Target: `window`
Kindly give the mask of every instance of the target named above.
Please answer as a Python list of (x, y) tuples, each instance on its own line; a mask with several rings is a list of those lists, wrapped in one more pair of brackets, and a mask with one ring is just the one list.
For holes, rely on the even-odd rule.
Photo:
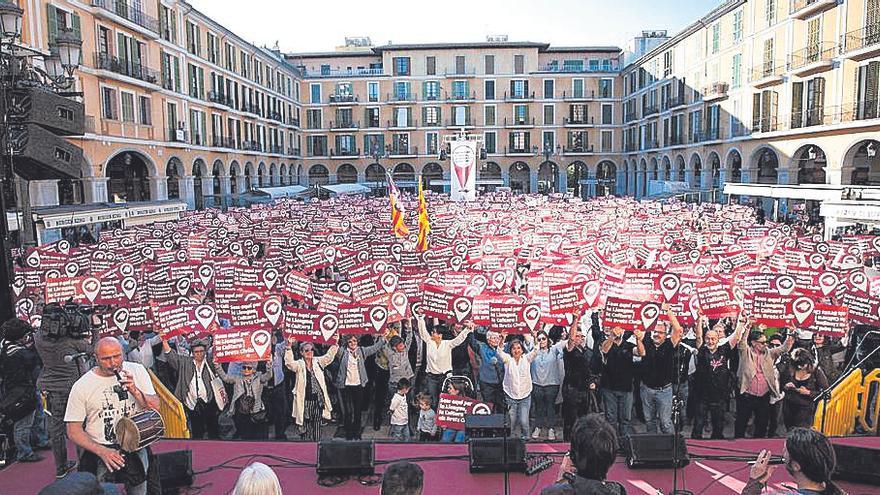
[(602, 125), (608, 125), (613, 123), (613, 106), (610, 104), (603, 104), (601, 108), (602, 112)]
[(165, 40), (177, 44), (177, 28), (176, 23), (177, 17), (175, 12), (167, 7), (159, 3), (159, 8), (160, 36)]
[(426, 75), (436, 75), (436, 56), (426, 56)]
[(467, 80), (456, 80), (452, 82), (452, 95), (453, 99), (469, 99), (469, 85)]
[(468, 107), (466, 106), (454, 106), (452, 110), (453, 110), (454, 121), (454, 125), (459, 126), (466, 126), (470, 125)]
[(555, 137), (555, 133), (552, 131), (544, 131), (542, 134), (542, 150), (555, 150), (556, 142)]
[[(64, 30), (71, 29), (76, 38), (81, 39), (81, 23), (79, 15), (63, 10), (51, 4), (47, 6), (48, 14), (48, 36), (50, 44), (54, 43), (58, 34)], [(20, 2), (12, 2), (17, 5)]]
[(321, 84), (310, 84), (310, 103), (316, 104), (321, 102)]
[(582, 124), (587, 123), (587, 105), (583, 104), (571, 104), (570, 107), (569, 118), (572, 123), (578, 123)]
[(524, 74), (524, 55), (514, 55), (514, 74)]
[(554, 125), (555, 112), (554, 105), (543, 105), (543, 125)]
[(496, 125), (496, 108), (494, 105), (484, 106), (484, 126), (492, 126)]
[(379, 102), (379, 82), (368, 82), (368, 96), (369, 102)]
[(337, 82), (335, 90), (335, 95), (345, 97), (353, 95), (352, 83), (348, 82)]
[(465, 57), (463, 56), (456, 56), (455, 59), (455, 73), (458, 74), (465, 74)]
[(527, 132), (511, 132), (509, 136), (509, 142), (510, 152), (519, 153), (529, 152), (530, 144), (530, 134)]
[(143, 125), (149, 126), (152, 125), (151, 99), (145, 96), (140, 96), (139, 101), (140, 123)]
[(571, 59), (569, 60), (563, 60), (563, 72), (584, 72), (584, 60), (578, 59)]
[(192, 64), (188, 64), (189, 74), (189, 96), (200, 99), (204, 99), (204, 70), (200, 67), (196, 66)]
[(440, 126), (441, 111), (440, 107), (434, 106), (423, 107), (423, 124), (426, 126)]
[(669, 50), (664, 53), (663, 60), (663, 66), (664, 68), (663, 77), (668, 77), (672, 72), (672, 52), (673, 51)]
[(613, 98), (613, 79), (604, 78), (599, 80), (599, 98)]
[(233, 45), (229, 43), (225, 43), (226, 65), (227, 70), (235, 72), (236, 70), (236, 51)]
[(394, 83), (394, 99), (398, 101), (403, 101), (411, 99), (410, 82), (406, 81), (398, 81)]
[(392, 135), (392, 143), (393, 149), (392, 154), (399, 154), (397, 155), (409, 154), (409, 148), (408, 144), (409, 140), (409, 135), (404, 133), (397, 133)]
[(588, 131), (570, 131), (567, 136), (568, 142), (568, 150), (575, 152), (585, 152), (589, 151), (588, 146)]
[(393, 57), (393, 76), (410, 76), (410, 57)]
[(528, 105), (514, 105), (514, 111), (513, 116), (515, 125), (527, 125), (529, 122)]
[(169, 131), (173, 134), (169, 136), (169, 140), (176, 141), (180, 141), (176, 137), (176, 131), (178, 128), (182, 129), (182, 124), (178, 124), (177, 109), (177, 105), (173, 102), (167, 102), (167, 114), (166, 118)]
[(494, 65), (495, 67), (494, 61), (495, 63), (494, 55), (485, 55), (484, 60), (485, 70), (485, 74), (491, 75), (495, 73)]
[(589, 62), (589, 71), (592, 72), (597, 72), (599, 69), (599, 60), (597, 59), (590, 59)]
[(106, 55), (112, 53), (111, 50), (110, 40), (112, 39), (109, 29), (103, 26), (99, 26), (98, 35), (98, 53)]
[(774, 38), (769, 38), (764, 41), (763, 50), (763, 67), (762, 76), (766, 77), (775, 74), (776, 71), (774, 55)]
[(321, 109), (307, 109), (307, 129), (322, 129), (322, 114)]
[(732, 59), (731, 76), (731, 88), (735, 89), (740, 87), (741, 83), (741, 54), (734, 54)]
[(204, 112), (194, 109), (190, 109), (190, 143), (196, 145), (205, 145), (205, 136), (206, 124)]
[(162, 84), (163, 88), (174, 91), (179, 92), (181, 91), (180, 69), (180, 64), (178, 58), (168, 53), (162, 52), (161, 57)]
[(116, 90), (111, 88), (102, 88), (102, 102), (103, 118), (110, 120), (118, 120)]
[(765, 19), (767, 26), (774, 24), (776, 20), (776, 12), (777, 8), (776, 4), (776, 0), (765, 0)]
[(430, 132), (425, 134), (426, 140), (426, 153), (428, 154), (435, 155), (439, 153), (438, 148), (439, 139), (437, 132)]
[(601, 152), (612, 152), (613, 131), (601, 131)]
[(544, 86), (544, 92), (543, 99), (554, 99), (554, 85), (555, 81), (551, 79), (543, 80)]
[(201, 56), (200, 33), (199, 27), (194, 23), (187, 21), (186, 26), (186, 34), (187, 50), (192, 54), (199, 56)]
[(307, 137), (307, 156), (328, 156), (327, 143), (327, 136), (316, 136), (312, 135)]
[(880, 61), (872, 61), (865, 65), (859, 66), (856, 80), (857, 98), (854, 118), (859, 120), (876, 118), (880, 113), (878, 113), (878, 85), (880, 82)]
[(336, 153), (340, 155), (354, 155), (357, 153), (356, 146), (356, 140), (354, 135), (346, 134), (336, 136)]
[(367, 127), (380, 127), (380, 107), (370, 107), (365, 110), (365, 123)]
[(219, 48), (217, 38), (213, 33), (207, 33), (208, 59), (212, 63), (218, 63), (219, 55)]
[(743, 22), (743, 10), (736, 11), (733, 16), (733, 38), (734, 42), (738, 42), (742, 40)]
[(696, 110), (689, 114), (690, 141), (693, 143), (699, 142), (703, 140), (702, 117), (702, 110)]
[(484, 135), (484, 144), (487, 154), (493, 154), (497, 152), (496, 137), (496, 132), (485, 132)]
[(383, 153), (385, 149), (384, 139), (384, 135), (380, 134), (372, 134), (364, 136), (364, 147), (365, 153), (371, 155), (375, 152)]
[(395, 127), (408, 127), (410, 120), (410, 109), (406, 107), (397, 107), (395, 110)]
[(816, 77), (805, 82), (794, 82), (792, 85), (792, 100), (791, 113), (792, 117), (791, 128), (797, 128), (818, 125), (824, 123), (824, 98), (825, 80), (821, 77)]
[(510, 92), (511, 98), (517, 99), (521, 99), (528, 98), (528, 80), (510, 80)]
[(584, 79), (572, 79), (572, 98), (584, 98)]
[(719, 51), (720, 47), (720, 24), (716, 23), (711, 28), (711, 34), (712, 38), (711, 43), (711, 53), (716, 55)]
[(495, 80), (485, 80), (484, 83), (484, 100), (495, 100)]

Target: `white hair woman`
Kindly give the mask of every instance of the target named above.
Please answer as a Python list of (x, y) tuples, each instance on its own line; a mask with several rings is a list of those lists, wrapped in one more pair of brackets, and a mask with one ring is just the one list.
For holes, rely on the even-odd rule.
[(259, 462), (254, 462), (243, 469), (237, 481), (232, 495), (282, 495), (282, 490), (278, 478), (272, 469), (268, 466)]

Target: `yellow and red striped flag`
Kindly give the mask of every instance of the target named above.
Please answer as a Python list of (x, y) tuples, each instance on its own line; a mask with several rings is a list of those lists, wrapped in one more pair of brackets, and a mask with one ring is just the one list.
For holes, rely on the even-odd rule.
[(428, 236), (431, 232), (430, 223), (427, 210), (427, 206), (423, 190), (421, 178), (419, 179), (419, 189), (418, 218), (418, 224), (419, 228), (416, 246), (417, 251), (427, 251), (429, 246)]
[(404, 222), (405, 213), (400, 196), (400, 192), (393, 180), (390, 174), (386, 174), (389, 187), (389, 197), (391, 209), (391, 226), (390, 233), (394, 233), (396, 237), (405, 237), (409, 234), (409, 230)]

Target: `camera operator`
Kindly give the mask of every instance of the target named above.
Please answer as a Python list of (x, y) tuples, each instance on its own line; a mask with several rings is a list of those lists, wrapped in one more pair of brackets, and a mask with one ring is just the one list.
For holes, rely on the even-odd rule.
[(34, 373), (39, 366), (39, 360), (31, 345), (33, 329), (29, 324), (16, 318), (7, 321), (0, 326), (3, 336), (0, 342), (0, 375), (2, 382), (0, 405), (0, 413), (5, 421), (13, 421), (14, 440), (16, 451), (16, 461), (21, 462), (38, 462), (44, 458), (35, 453), (31, 444), (31, 431), (36, 405)]
[(88, 357), (92, 355), (97, 337), (98, 326), (76, 306), (63, 306), (56, 304), (47, 304), (44, 310), (40, 328), (35, 334), (35, 346), (44, 366), (37, 383), (37, 387), (45, 404), (48, 420), (49, 435), (56, 467), (56, 479), (62, 478), (74, 469), (76, 462), (68, 461), (66, 427), (64, 420), (69, 393), (73, 385), (85, 371), (89, 370)]

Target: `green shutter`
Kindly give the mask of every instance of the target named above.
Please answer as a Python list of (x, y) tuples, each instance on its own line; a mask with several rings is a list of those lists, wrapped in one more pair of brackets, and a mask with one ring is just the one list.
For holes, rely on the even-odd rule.
[(71, 21), (73, 33), (76, 38), (82, 40), (81, 27), (81, 23), (80, 16), (76, 14), (71, 14)]
[(128, 54), (125, 49), (126, 44), (125, 43), (125, 36), (121, 33), (117, 33), (117, 55), (120, 60), (128, 60)]
[(791, 109), (792, 117), (791, 128), (798, 128), (802, 127), (803, 119), (802, 112), (803, 104), (802, 106), (803, 98), (803, 82), (795, 82), (792, 86), (792, 100)]
[(179, 59), (175, 57), (173, 59), (174, 88), (174, 91), (181, 92), (180, 83), (180, 74)]
[(137, 42), (138, 41), (133, 41), (133, 45), (131, 50), (131, 54), (132, 66), (136, 68), (136, 70), (140, 70), (141, 58), (140, 50), (141, 48), (141, 43)]
[(47, 5), (48, 31), (48, 38), (49, 44), (53, 44), (58, 34), (57, 23), (57, 15), (56, 6), (49, 4), (51, 5)]
[(760, 126), (762, 120), (761, 107), (761, 101), (762, 93), (755, 93), (753, 96), (753, 121), (752, 125), (753, 131), (757, 132), (763, 130)]
[(204, 92), (203, 94), (204, 86), (204, 72), (202, 68), (197, 68), (198, 78), (198, 92), (197, 97), (204, 100)]

